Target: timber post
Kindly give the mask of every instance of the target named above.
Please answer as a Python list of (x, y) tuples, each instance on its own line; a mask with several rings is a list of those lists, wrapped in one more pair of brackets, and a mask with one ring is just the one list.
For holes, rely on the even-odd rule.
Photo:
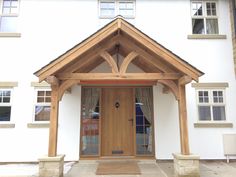
[(59, 84), (51, 84), (51, 103), (50, 120), (49, 138), (48, 156), (50, 157), (54, 157), (57, 156), (57, 144), (58, 126), (58, 116), (59, 98)]

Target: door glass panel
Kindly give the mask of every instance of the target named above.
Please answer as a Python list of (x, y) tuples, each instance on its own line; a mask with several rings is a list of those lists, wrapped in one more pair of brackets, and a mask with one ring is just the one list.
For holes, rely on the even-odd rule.
[(153, 141), (152, 143), (153, 135), (152, 116), (153, 109), (152, 94), (152, 89), (150, 88), (136, 88), (135, 91), (135, 96), (136, 104), (135, 102), (136, 118), (136, 154), (139, 155), (144, 155), (153, 154)]
[(84, 155), (98, 155), (99, 149), (99, 130), (100, 110), (100, 89), (98, 88), (83, 88), (82, 93), (82, 121), (81, 125), (82, 131), (82, 139), (81, 154)]

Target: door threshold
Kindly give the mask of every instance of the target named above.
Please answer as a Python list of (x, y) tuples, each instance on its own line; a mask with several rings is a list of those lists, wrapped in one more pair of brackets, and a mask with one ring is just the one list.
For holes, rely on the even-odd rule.
[(103, 156), (101, 157), (99, 158), (101, 159), (135, 159), (135, 156)]

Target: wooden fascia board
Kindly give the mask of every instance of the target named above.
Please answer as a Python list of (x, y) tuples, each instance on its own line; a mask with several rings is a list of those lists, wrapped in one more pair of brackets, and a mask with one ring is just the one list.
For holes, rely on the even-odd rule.
[(63, 55), (51, 63), (35, 73), (35, 75), (39, 77), (40, 82), (44, 80), (47, 76), (52, 75), (57, 71), (67, 64), (71, 62), (79, 56), (97, 44), (103, 40), (108, 36), (114, 32), (118, 29), (118, 26), (117, 21), (114, 21), (114, 22), (110, 24), (100, 31), (99, 31), (93, 35), (76, 47)]
[(177, 57), (173, 54), (156, 43), (136, 29), (123, 20), (122, 21), (121, 26), (121, 30), (128, 34), (130, 36), (137, 41), (147, 47), (153, 52), (160, 56), (169, 63), (182, 72), (187, 74), (188, 75), (196, 81), (198, 81), (198, 77), (199, 77), (204, 74), (199, 72), (199, 71), (183, 62)]
[(58, 78), (61, 80), (71, 80), (69, 79), (76, 80), (161, 80), (177, 80), (182, 76), (178, 73), (127, 73), (122, 75), (110, 73), (65, 73), (61, 74), (58, 74)]

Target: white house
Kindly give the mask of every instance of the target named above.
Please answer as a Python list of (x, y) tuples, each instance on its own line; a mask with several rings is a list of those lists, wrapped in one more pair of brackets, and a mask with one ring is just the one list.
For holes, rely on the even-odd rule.
[(119, 156), (134, 158), (173, 159), (172, 153), (180, 152), (185, 155), (196, 154), (202, 159), (224, 159), (223, 135), (236, 133), (236, 113), (236, 88), (232, 39), (233, 29), (233, 18), (230, 10), (231, 0), (165, 0), (47, 0), (0, 0), (0, 137), (1, 141), (0, 162), (21, 162), (36, 161), (41, 155), (55, 156), (59, 154), (65, 154), (65, 160), (73, 160)]

